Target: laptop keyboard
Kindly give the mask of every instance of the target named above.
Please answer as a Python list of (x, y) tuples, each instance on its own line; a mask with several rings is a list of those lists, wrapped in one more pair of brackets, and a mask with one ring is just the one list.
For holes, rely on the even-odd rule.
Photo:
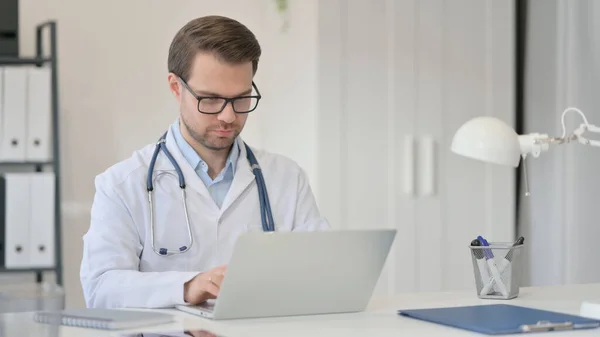
[(211, 311), (214, 309), (215, 303), (214, 301), (208, 301), (198, 305), (198, 307), (208, 310), (212, 310)]

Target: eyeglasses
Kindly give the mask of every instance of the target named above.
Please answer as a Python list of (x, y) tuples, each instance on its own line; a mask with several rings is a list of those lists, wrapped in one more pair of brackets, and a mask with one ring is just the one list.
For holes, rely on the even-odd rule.
[(251, 112), (256, 109), (258, 103), (262, 96), (254, 82), (252, 82), (252, 86), (258, 95), (247, 95), (230, 98), (214, 96), (200, 96), (195, 93), (181, 77), (178, 77), (183, 85), (198, 101), (198, 112), (206, 114), (218, 114), (224, 110), (228, 103), (231, 103), (234, 112), (242, 114)]

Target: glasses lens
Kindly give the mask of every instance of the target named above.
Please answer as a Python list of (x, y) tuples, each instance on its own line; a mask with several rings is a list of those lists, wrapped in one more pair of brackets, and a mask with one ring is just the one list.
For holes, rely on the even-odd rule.
[(244, 97), (242, 98), (237, 98), (233, 103), (234, 111), (240, 113), (244, 113), (249, 112), (255, 109), (258, 103), (258, 99), (255, 97)]
[(199, 101), (198, 108), (200, 112), (209, 113), (217, 113), (221, 111), (225, 103), (225, 100), (221, 98), (203, 98)]

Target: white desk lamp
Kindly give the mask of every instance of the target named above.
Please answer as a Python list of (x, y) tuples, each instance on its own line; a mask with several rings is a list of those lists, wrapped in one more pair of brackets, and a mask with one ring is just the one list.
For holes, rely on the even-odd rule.
[[(485, 162), (507, 166), (518, 167), (521, 157), (524, 161), (526, 196), (530, 196), (527, 180), (527, 175), (525, 159), (530, 155), (537, 158), (543, 151), (547, 151), (551, 145), (568, 143), (576, 141), (582, 144), (600, 147), (600, 141), (587, 139), (583, 135), (586, 131), (600, 133), (600, 127), (588, 123), (587, 118), (579, 109), (570, 107), (563, 112), (561, 120), (563, 131), (561, 137), (550, 137), (546, 134), (534, 133), (519, 135), (509, 126), (498, 118), (484, 116), (471, 119), (460, 127), (455, 134), (452, 142), (451, 149), (456, 154)], [(584, 122), (567, 137), (565, 123), (565, 114), (570, 111), (575, 111), (581, 115)], [(580, 308), (580, 316), (600, 319), (600, 302), (584, 301)]]
[[(521, 158), (525, 159), (530, 155), (537, 158), (543, 151), (547, 151), (551, 145), (568, 143), (576, 141), (582, 144), (600, 147), (600, 141), (586, 139), (583, 135), (586, 131), (593, 132), (600, 132), (600, 127), (589, 124), (586, 117), (579, 109), (570, 107), (563, 112), (561, 120), (563, 132), (561, 137), (550, 137), (546, 134), (534, 133), (519, 135), (509, 126), (498, 118), (485, 116), (473, 118), (461, 126), (455, 134), (452, 142), (451, 149), (456, 154), (489, 163), (518, 167)], [(565, 114), (570, 111), (575, 111), (581, 115), (584, 122), (567, 137), (565, 123)], [(527, 176), (526, 163), (524, 161), (526, 196), (530, 196)]]

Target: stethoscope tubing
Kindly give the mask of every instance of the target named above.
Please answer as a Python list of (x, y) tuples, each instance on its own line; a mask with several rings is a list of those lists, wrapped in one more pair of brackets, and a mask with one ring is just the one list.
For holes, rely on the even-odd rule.
[[(158, 141), (148, 168), (147, 181), (147, 187), (150, 217), (150, 231), (153, 251), (160, 256), (165, 256), (187, 252), (193, 244), (193, 238), (187, 205), (186, 186), (184, 176), (182, 170), (166, 147), (166, 138), (167, 132), (165, 132)], [(181, 199), (183, 204), (188, 234), (188, 244), (180, 247), (178, 250), (170, 250), (166, 248), (161, 248), (157, 250), (155, 244), (155, 235), (154, 230), (155, 226), (154, 209), (154, 200), (153, 196), (154, 192), (153, 177), (153, 173), (157, 158), (161, 150), (167, 157), (176, 170), (181, 191)], [(259, 199), (262, 227), (265, 232), (270, 232), (275, 231), (275, 227), (265, 182), (261, 168), (253, 153), (248, 145), (244, 143), (248, 159), (251, 169), (255, 176)]]

